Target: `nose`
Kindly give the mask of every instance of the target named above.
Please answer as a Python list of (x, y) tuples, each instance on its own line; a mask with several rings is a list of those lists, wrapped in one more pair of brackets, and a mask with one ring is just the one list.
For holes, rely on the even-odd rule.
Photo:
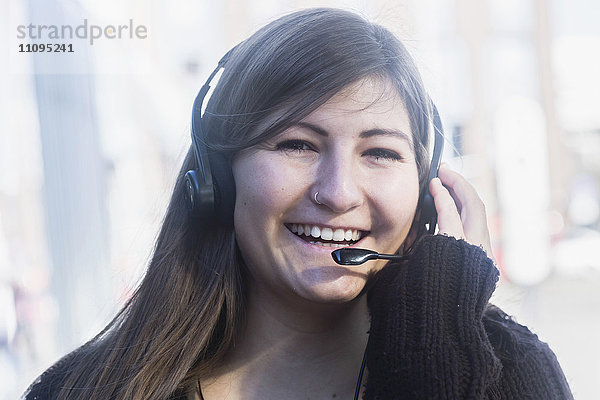
[[(364, 192), (360, 174), (355, 165), (350, 158), (339, 156), (323, 160), (318, 169), (317, 178), (310, 194), (314, 202), (317, 199), (319, 207), (326, 207), (336, 213), (343, 213), (348, 211), (361, 205), (364, 200)], [(318, 192), (318, 198), (314, 199), (315, 192)]]

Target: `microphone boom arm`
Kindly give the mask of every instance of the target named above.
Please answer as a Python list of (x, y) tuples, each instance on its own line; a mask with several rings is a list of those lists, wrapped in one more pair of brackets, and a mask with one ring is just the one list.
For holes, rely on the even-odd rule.
[(335, 250), (331, 253), (333, 259), (337, 264), (351, 266), (360, 265), (369, 260), (382, 259), (397, 261), (401, 261), (407, 259), (407, 256), (401, 255), (385, 254), (381, 254), (371, 250), (358, 248), (342, 248)]

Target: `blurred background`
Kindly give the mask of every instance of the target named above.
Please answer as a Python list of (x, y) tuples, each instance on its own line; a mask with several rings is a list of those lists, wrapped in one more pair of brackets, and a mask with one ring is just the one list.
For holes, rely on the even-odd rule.
[[(447, 139), (444, 159), (473, 182), (487, 206), (491, 234), (502, 277), (493, 301), (548, 342), (559, 358), (576, 399), (596, 399), (600, 365), (600, 165), (600, 2), (589, 0), (379, 0), (360, 1), (244, 0), (119, 0), (0, 0), (1, 45), (4, 56), (0, 62), (0, 205), (0, 399), (14, 399), (57, 358), (93, 337), (110, 319), (137, 285), (146, 265), (178, 170), (189, 143), (190, 110), (196, 93), (223, 54), (262, 25), (289, 11), (317, 5), (351, 9), (395, 32), (409, 48), (443, 117)], [(130, 26), (120, 38), (52, 38), (45, 40), (18, 37), (19, 25), (78, 26)], [(27, 43), (73, 44), (73, 52), (44, 53), (18, 52)], [(145, 37), (130, 35), (138, 27), (145, 29)]]

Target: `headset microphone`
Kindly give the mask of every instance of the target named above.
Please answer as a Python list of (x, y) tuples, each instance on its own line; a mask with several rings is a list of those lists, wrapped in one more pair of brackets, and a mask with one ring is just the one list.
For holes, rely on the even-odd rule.
[(408, 257), (401, 255), (381, 254), (374, 251), (365, 249), (347, 247), (349, 248), (341, 248), (336, 250), (331, 253), (332, 257), (337, 264), (351, 266), (362, 264), (367, 261), (377, 259), (383, 259), (395, 261), (402, 261)]

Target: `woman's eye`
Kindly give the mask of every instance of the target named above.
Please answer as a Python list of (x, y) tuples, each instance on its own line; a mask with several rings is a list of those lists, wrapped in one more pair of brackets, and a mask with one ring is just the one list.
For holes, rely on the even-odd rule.
[(277, 144), (276, 149), (285, 151), (300, 152), (309, 150), (313, 150), (310, 144), (302, 140), (287, 140)]
[(364, 155), (370, 157), (375, 158), (378, 162), (379, 160), (392, 161), (400, 161), (404, 158), (395, 151), (377, 148), (371, 149), (364, 153)]

